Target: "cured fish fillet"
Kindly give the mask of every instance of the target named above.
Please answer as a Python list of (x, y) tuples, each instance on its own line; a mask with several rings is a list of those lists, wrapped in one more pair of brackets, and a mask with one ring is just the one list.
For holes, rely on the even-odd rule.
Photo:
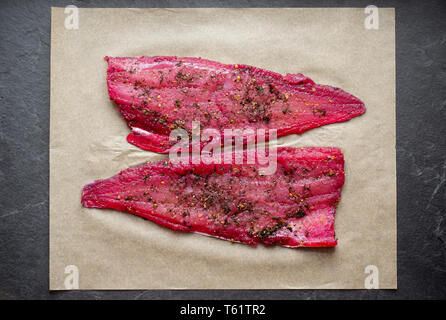
[[(86, 185), (82, 192), (82, 206), (92, 208), (108, 208), (127, 212), (147, 219), (174, 230), (198, 233), (218, 238), (255, 246), (260, 243), (267, 245), (280, 245), (290, 247), (328, 247), (337, 245), (334, 229), (335, 208), (339, 200), (344, 182), (344, 162), (343, 155), (339, 149), (315, 147), (309, 148), (294, 148), (284, 147), (277, 149), (277, 169), (273, 175), (259, 175), (258, 155), (257, 163), (236, 165), (234, 160), (236, 152), (230, 152), (233, 160), (231, 164), (207, 164), (202, 162), (198, 164), (174, 164), (169, 160), (148, 163), (121, 171), (118, 175)], [(246, 149), (243, 154), (246, 161)]]
[(217, 128), (221, 133), (221, 141), (223, 141), (223, 129), (277, 129), (277, 137), (301, 132), (327, 124), (346, 121), (365, 112), (364, 103), (354, 96), (338, 88), (314, 83), (311, 79), (301, 74), (288, 74), (284, 77), (280, 74), (247, 65), (229, 65), (199, 58), (181, 58), (172, 56), (160, 57), (143, 57), (138, 58), (130, 57), (104, 57), (108, 61), (107, 84), (110, 98), (116, 102), (122, 115), (132, 131), (127, 138), (129, 142), (143, 149), (167, 154), (174, 142), (168, 140), (171, 130), (178, 128), (184, 129), (190, 134), (192, 130), (192, 121), (199, 121), (201, 128)]

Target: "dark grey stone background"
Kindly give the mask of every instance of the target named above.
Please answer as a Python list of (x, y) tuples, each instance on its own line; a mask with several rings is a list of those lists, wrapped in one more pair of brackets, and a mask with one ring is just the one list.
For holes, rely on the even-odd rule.
[[(0, 167), (0, 299), (271, 299), (345, 299), (446, 298), (446, 66), (446, 1), (241, 1), (0, 1)], [(398, 290), (181, 290), (117, 291), (80, 291), (48, 292), (49, 238), (48, 198), (49, 180), (49, 98), (50, 48), (50, 6), (65, 6), (72, 3), (79, 7), (322, 7), (364, 7), (370, 4), (396, 8), (397, 116), (398, 242)]]

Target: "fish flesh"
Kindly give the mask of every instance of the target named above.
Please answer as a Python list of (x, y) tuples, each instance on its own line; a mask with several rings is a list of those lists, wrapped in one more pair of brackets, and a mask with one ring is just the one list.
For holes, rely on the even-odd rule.
[(220, 140), (224, 141), (224, 129), (277, 129), (277, 137), (293, 134), (298, 134), (315, 127), (348, 120), (365, 112), (364, 103), (354, 96), (338, 88), (314, 83), (311, 79), (301, 74), (288, 74), (284, 75), (247, 65), (226, 64), (199, 58), (183, 58), (172, 56), (160, 56), (144, 57), (104, 57), (108, 61), (107, 82), (109, 96), (118, 106), (120, 112), (132, 131), (127, 138), (129, 142), (145, 150), (167, 154), (176, 141), (168, 139), (172, 130), (180, 128), (191, 134), (193, 121), (199, 121), (201, 130), (214, 127), (220, 131)]
[[(237, 165), (235, 161), (237, 151), (229, 151), (231, 160), (220, 164), (192, 163), (188, 161), (174, 163), (170, 160), (152, 162), (129, 168), (110, 178), (96, 181), (83, 187), (81, 203), (84, 207), (113, 209), (139, 216), (174, 230), (198, 233), (213, 237), (255, 246), (260, 243), (266, 245), (280, 245), (290, 247), (323, 247), (336, 246), (337, 242), (334, 229), (335, 209), (341, 195), (341, 188), (344, 183), (344, 160), (342, 152), (338, 148), (324, 147), (297, 148), (282, 147), (277, 149), (277, 166), (274, 174), (266, 175), (259, 174), (258, 151), (255, 163), (247, 164), (247, 150), (243, 151), (243, 163)], [(221, 153), (222, 159), (226, 157), (226, 153)]]

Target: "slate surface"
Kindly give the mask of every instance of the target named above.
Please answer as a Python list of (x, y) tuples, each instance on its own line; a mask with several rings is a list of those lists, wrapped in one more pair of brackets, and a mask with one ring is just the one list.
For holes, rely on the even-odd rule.
[(82, 291), (48, 292), (48, 195), (49, 165), (48, 161), (49, 127), (50, 7), (73, 4), (79, 7), (186, 7), (364, 7), (372, 3), (365, 1), (187, 1), (145, 1), (0, 1), (0, 182), (2, 187), (0, 197), (0, 299), (236, 299), (326, 299), (427, 298), (446, 299), (446, 18), (446, 1), (373, 1), (377, 7), (396, 7), (397, 119), (398, 257), (398, 290), (262, 290), (110, 291)]

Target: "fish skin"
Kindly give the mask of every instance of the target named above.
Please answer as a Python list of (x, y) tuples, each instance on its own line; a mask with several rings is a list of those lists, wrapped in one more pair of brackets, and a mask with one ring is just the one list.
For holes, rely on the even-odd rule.
[[(110, 178), (96, 181), (83, 187), (81, 203), (84, 207), (113, 209), (130, 213), (152, 221), (160, 225), (174, 230), (199, 233), (213, 237), (247, 244), (255, 246), (260, 243), (267, 245), (279, 245), (289, 247), (325, 247), (336, 246), (337, 242), (334, 231), (335, 209), (341, 195), (341, 188), (344, 183), (344, 160), (342, 152), (338, 148), (319, 147), (297, 148), (283, 147), (277, 149), (277, 171), (272, 175), (259, 176), (258, 164), (238, 164), (179, 164), (174, 164), (167, 160), (148, 163), (129, 168)], [(232, 158), (234, 163), (235, 153), (230, 151)], [(246, 161), (246, 150), (244, 156)]]
[(199, 120), (202, 128), (219, 128), (223, 142), (223, 129), (277, 129), (277, 137), (301, 133), (312, 128), (332, 123), (346, 121), (365, 112), (364, 103), (354, 96), (338, 88), (325, 85), (315, 84), (313, 80), (301, 74), (291, 74), (283, 75), (247, 65), (232, 65), (199, 58), (182, 58), (173, 56), (145, 57), (138, 58), (128, 57), (104, 57), (108, 61), (107, 84), (110, 98), (117, 103), (119, 110), (132, 131), (127, 138), (129, 142), (145, 150), (167, 154), (174, 142), (169, 142), (169, 133), (176, 128), (184, 128), (190, 133), (193, 120)]

